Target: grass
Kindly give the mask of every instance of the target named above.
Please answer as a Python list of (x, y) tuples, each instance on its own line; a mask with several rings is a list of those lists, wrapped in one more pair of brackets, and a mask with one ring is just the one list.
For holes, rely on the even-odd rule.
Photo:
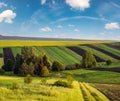
[(72, 73), (73, 74), (75, 79), (81, 82), (97, 83), (102, 83), (111, 84), (109, 83), (116, 84), (120, 84), (120, 73), (112, 72), (105, 71), (101, 71), (89, 70), (80, 69), (78, 70), (71, 70), (63, 71), (63, 73)]
[(39, 51), (39, 53), (46, 54), (49, 58), (52, 64), (53, 61), (58, 61), (63, 64), (66, 65), (71, 64), (80, 63), (80, 59), (82, 58), (78, 59), (78, 56), (76, 59), (76, 56), (71, 55), (63, 50), (57, 47), (37, 47), (37, 48)]
[[(24, 84), (23, 79), (23, 77), (16, 77), (0, 76), (0, 101), (95, 101), (93, 100), (85, 100), (85, 97), (90, 98), (96, 99), (96, 96), (98, 96), (97, 101), (109, 101), (105, 96), (96, 89), (95, 88), (90, 86), (89, 84), (85, 83), (80, 83), (80, 85), (77, 81), (73, 81), (72, 86), (73, 84), (73, 88), (68, 88), (52, 86), (52, 85), (57, 79), (47, 79), (47, 83), (43, 85), (42, 83), (41, 85), (41, 78), (38, 78), (34, 77), (34, 79), (32, 83), (30, 84)], [(12, 86), (15, 81), (18, 85), (18, 89), (12, 89)], [(1, 85), (1, 81), (2, 82), (5, 81), (3, 85)], [(99, 97), (98, 95), (99, 93), (100, 95)], [(85, 91), (86, 93), (86, 94), (84, 93)], [(60, 77), (59, 79), (61, 79)], [(9, 85), (8, 83), (9, 81)], [(96, 95), (95, 97), (95, 93)], [(93, 94), (94, 93), (94, 96)]]
[(90, 48), (86, 46), (78, 46), (81, 48), (85, 50), (88, 50), (95, 54), (97, 56), (105, 60), (110, 60), (115, 61), (117, 60), (101, 52), (94, 49)]
[(41, 41), (31, 40), (0, 40), (0, 44), (1, 42), (0, 47), (16, 46), (65, 46), (72, 45), (85, 44), (89, 44), (87, 43), (93, 44), (108, 43), (111, 41), (52, 41), (54, 40), (50, 41), (42, 40)]
[(0, 68), (3, 66), (4, 62), (3, 58), (0, 58)]
[(4, 48), (0, 47), (0, 53), (3, 53), (3, 49)]
[(120, 68), (120, 61), (116, 62), (112, 62), (112, 64), (110, 65), (104, 65), (100, 67), (104, 68)]
[(21, 47), (11, 47), (13, 55), (14, 55), (14, 58), (17, 54), (21, 54)]
[(97, 45), (97, 47), (98, 47), (109, 52), (118, 56), (120, 56), (120, 51), (116, 49), (109, 47), (105, 45)]

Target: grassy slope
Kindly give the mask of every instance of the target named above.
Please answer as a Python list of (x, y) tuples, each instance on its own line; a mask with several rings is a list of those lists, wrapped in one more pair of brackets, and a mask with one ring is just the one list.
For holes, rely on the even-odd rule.
[(120, 51), (116, 49), (109, 47), (105, 45), (97, 45), (97, 47), (98, 47), (109, 52), (118, 56), (120, 56)]
[(72, 55), (71, 55), (63, 50), (57, 47), (38, 47), (37, 49), (41, 51), (39, 52), (42, 52), (44, 54), (48, 55), (48, 56), (51, 61), (52, 62), (56, 60), (62, 63), (63, 64), (67, 65), (68, 64), (73, 64), (81, 62), (79, 60), (79, 59)]
[[(85, 98), (88, 98), (87, 101), (91, 101), (91, 97), (92, 99), (93, 97), (94, 101), (109, 101), (103, 94), (89, 84), (87, 83), (80, 83), (80, 86), (79, 83), (76, 81), (74, 81), (72, 85), (73, 85), (73, 88), (68, 88), (52, 86), (51, 84), (53, 84), (57, 79), (47, 79), (47, 84), (41, 84), (40, 78), (38, 78), (34, 77), (34, 79), (32, 83), (27, 85), (23, 83), (24, 78), (22, 77), (16, 77), (0, 76), (0, 101), (40, 101), (38, 100), (43, 101), (84, 101)], [(17, 82), (19, 86), (19, 89), (15, 90), (12, 89), (12, 86), (13, 82)], [(94, 96), (93, 94), (94, 92)]]
[(21, 54), (21, 47), (11, 47), (14, 57), (18, 54)]
[(79, 81), (85, 82), (89, 82), (102, 83), (109, 83), (107, 84), (112, 83), (120, 84), (120, 73), (112, 72), (105, 71), (101, 71), (87, 70), (80, 69), (78, 70), (72, 70), (62, 71), (65, 73), (69, 73), (69, 72), (74, 74), (75, 79)]
[(107, 60), (111, 59), (110, 60), (116, 61), (117, 60), (101, 52), (94, 49), (90, 48), (86, 46), (79, 46), (80, 48), (91, 51), (93, 53), (97, 56), (98, 56), (103, 59)]

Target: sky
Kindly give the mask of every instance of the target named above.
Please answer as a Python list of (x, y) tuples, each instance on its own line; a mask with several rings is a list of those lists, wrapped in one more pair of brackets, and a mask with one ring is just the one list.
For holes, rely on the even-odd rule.
[(15, 36), (34, 37), (55, 38), (64, 38), (83, 39), (89, 39), (110, 40), (120, 40), (120, 0), (0, 0), (0, 35), (9, 36)]

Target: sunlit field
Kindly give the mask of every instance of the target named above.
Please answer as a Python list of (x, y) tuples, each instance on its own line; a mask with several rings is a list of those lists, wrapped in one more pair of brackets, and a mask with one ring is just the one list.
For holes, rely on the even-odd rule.
[(0, 40), (0, 47), (15, 46), (67, 46), (71, 45), (86, 44), (96, 44), (105, 43), (109, 41), (45, 41), (47, 40), (43, 41), (39, 41), (27, 40), (28, 41), (22, 40)]
[[(47, 79), (47, 80), (46, 84), (42, 84), (40, 78), (32, 78), (34, 79), (32, 83), (31, 84), (27, 84), (23, 83), (24, 78), (22, 77), (14, 77), (0, 76), (0, 86), (1, 84), (0, 91), (0, 101), (97, 101), (109, 101), (107, 97), (100, 92), (95, 88), (90, 85), (91, 84), (85, 83), (79, 83), (76, 81), (72, 82), (73, 88), (68, 88), (53, 86), (53, 84), (57, 79)], [(15, 81), (18, 85), (18, 87), (17, 89), (13, 89), (13, 83), (15, 83)], [(4, 84), (3, 82), (4, 80)]]

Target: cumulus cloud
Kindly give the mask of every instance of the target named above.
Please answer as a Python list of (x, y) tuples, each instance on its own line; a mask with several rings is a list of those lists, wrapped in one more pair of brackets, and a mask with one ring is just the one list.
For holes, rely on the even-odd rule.
[(46, 2), (46, 0), (41, 0), (41, 5), (44, 5)]
[(74, 29), (75, 32), (80, 32), (80, 30), (78, 29)]
[(7, 7), (7, 4), (3, 3), (5, 2), (0, 2), (0, 8), (5, 7)]
[(16, 17), (16, 13), (15, 13), (11, 10), (6, 10), (1, 13), (0, 14), (0, 22), (11, 23), (12, 23), (14, 18)]
[(66, 0), (66, 4), (67, 4), (72, 7), (72, 8), (77, 9), (82, 11), (85, 10), (85, 9), (90, 7), (90, 0)]
[(105, 26), (105, 29), (109, 30), (118, 29), (120, 28), (119, 24), (115, 22), (111, 23), (107, 23)]
[(40, 28), (39, 31), (42, 32), (52, 32), (52, 29), (49, 27), (43, 27), (45, 28)]

